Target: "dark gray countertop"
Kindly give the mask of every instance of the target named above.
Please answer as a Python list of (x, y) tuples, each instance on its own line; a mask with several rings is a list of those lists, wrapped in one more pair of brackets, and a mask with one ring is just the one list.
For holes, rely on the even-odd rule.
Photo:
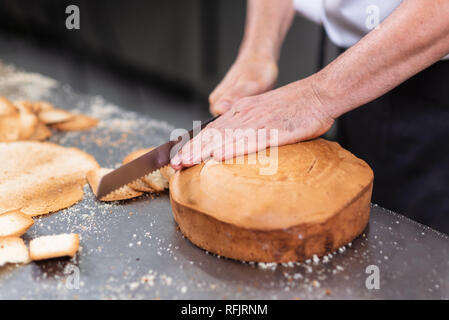
[[(37, 218), (35, 224), (25, 235), (26, 241), (37, 236), (67, 232), (80, 233), (82, 249), (75, 258), (36, 262), (21, 266), (10, 265), (0, 268), (0, 299), (58, 298), (65, 299), (121, 299), (126, 298), (149, 299), (157, 298), (180, 299), (304, 299), (313, 298), (348, 299), (449, 298), (449, 240), (447, 236), (377, 206), (373, 206), (369, 226), (360, 237), (327, 258), (315, 261), (277, 265), (237, 262), (212, 255), (194, 246), (182, 236), (173, 219), (167, 193), (144, 196), (134, 200), (109, 204), (98, 203), (87, 186), (84, 200), (72, 207), (57, 213)], [(177, 102), (165, 97), (157, 97), (158, 103), (148, 104), (145, 112), (135, 113), (112, 104), (102, 98), (73, 91), (70, 87), (36, 75), (32, 77), (27, 73), (20, 73), (1, 66), (0, 93), (13, 98), (45, 98), (60, 106), (91, 114), (103, 120), (97, 129), (83, 133), (57, 133), (51, 140), (64, 145), (78, 147), (92, 154), (102, 166), (116, 166), (127, 153), (135, 149), (159, 144), (166, 140), (173, 126), (150, 117), (153, 109), (163, 119), (169, 120)], [(380, 289), (366, 288), (367, 267), (373, 265), (379, 269)], [(178, 112), (178, 123), (186, 123), (197, 115), (187, 110)], [(122, 88), (109, 79), (104, 81), (111, 92)], [(33, 89), (24, 90), (24, 84)], [(12, 54), (1, 57), (12, 58)], [(16, 60), (5, 60), (14, 62), (20, 67)]]
[[(87, 213), (65, 212), (42, 218), (42, 226), (33, 227), (30, 236), (68, 231), (77, 231), (81, 233), (83, 250), (74, 260), (62, 259), (29, 264), (25, 266), (9, 266), (0, 270), (0, 299), (16, 298), (123, 299), (188, 299), (302, 299), (315, 298), (348, 299), (448, 298), (448, 238), (415, 223), (401, 216), (377, 207), (373, 208), (369, 229), (342, 252), (337, 253), (327, 262), (271, 266), (266, 264), (247, 264), (216, 257), (195, 247), (179, 233), (171, 216), (167, 194), (152, 200), (145, 198), (112, 208), (96, 208), (92, 197), (88, 193), (87, 200), (95, 212), (87, 218), (79, 217)], [(364, 284), (368, 275), (364, 272), (369, 265), (377, 265), (380, 272), (380, 289), (368, 290)], [(90, 225), (87, 230), (80, 230), (80, 225), (86, 224), (86, 219)], [(75, 272), (79, 272), (79, 289), (76, 288)], [(135, 214), (129, 215), (131, 209)]]

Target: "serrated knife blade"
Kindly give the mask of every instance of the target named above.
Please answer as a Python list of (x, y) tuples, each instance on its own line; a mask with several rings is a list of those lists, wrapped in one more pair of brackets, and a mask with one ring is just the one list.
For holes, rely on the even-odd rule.
[[(134, 160), (107, 174), (101, 178), (98, 186), (96, 195), (98, 199), (101, 199), (112, 192), (140, 178), (169, 164), (170, 162), (170, 151), (175, 145), (178, 150), (189, 140), (192, 139), (196, 128), (195, 128), (175, 141), (170, 141), (154, 149)], [(208, 124), (218, 118), (218, 116), (209, 119), (201, 124), (201, 130)]]

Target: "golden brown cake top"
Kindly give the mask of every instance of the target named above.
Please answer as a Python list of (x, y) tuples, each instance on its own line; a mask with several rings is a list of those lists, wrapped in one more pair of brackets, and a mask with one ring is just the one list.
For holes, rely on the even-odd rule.
[(318, 223), (332, 217), (358, 197), (373, 182), (373, 172), (365, 162), (344, 149), (339, 144), (321, 139), (278, 147), (277, 170), (272, 174), (261, 174), (261, 170), (269, 165), (259, 161), (248, 163), (248, 155), (235, 159), (237, 163), (229, 164), (209, 161), (176, 173), (170, 184), (171, 195), (176, 202), (211, 216), (216, 219), (245, 228), (265, 230), (281, 229), (307, 223)]

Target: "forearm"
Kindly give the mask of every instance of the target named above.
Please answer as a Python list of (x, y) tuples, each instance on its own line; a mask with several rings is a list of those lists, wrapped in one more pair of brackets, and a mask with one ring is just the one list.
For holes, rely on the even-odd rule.
[(293, 0), (248, 0), (247, 5), (247, 13), (244, 37), (240, 49), (240, 54), (243, 56), (247, 55), (256, 56), (261, 56), (278, 60), (281, 46), (289, 28), (290, 28), (294, 15)]
[(449, 1), (443, 0), (405, 0), (379, 27), (371, 32), (355, 45), (320, 72), (313, 76), (312, 85), (324, 111), (334, 118), (377, 98), (437, 61), (449, 53)]

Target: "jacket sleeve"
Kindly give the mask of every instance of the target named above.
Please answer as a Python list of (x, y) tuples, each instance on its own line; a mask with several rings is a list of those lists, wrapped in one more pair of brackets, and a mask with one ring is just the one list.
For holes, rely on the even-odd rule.
[(293, 0), (294, 6), (296, 11), (302, 16), (318, 24), (322, 24), (323, 2), (323, 0)]

